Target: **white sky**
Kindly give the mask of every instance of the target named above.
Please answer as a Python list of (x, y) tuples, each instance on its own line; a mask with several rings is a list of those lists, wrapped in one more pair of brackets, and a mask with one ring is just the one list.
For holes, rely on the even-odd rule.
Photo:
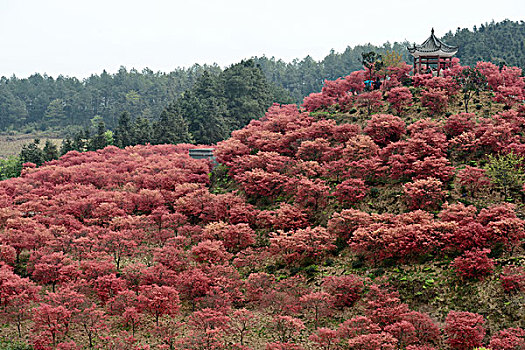
[(405, 40), (420, 43), (428, 37), (431, 27), (435, 27), (436, 35), (441, 36), (450, 30), (455, 31), (457, 27), (467, 28), (494, 20), (525, 20), (525, 1), (521, 0), (374, 0), (190, 0), (0, 0), (0, 75), (24, 77), (36, 72), (53, 76), (61, 74), (82, 78), (106, 69), (110, 73), (116, 72), (120, 66), (139, 69), (148, 67), (155, 71), (170, 71), (177, 67), (186, 67), (196, 63), (215, 63), (225, 66), (253, 56), (273, 56), (288, 61), (308, 55), (321, 60), (332, 48), (339, 52), (350, 46), (369, 43), (376, 44)]

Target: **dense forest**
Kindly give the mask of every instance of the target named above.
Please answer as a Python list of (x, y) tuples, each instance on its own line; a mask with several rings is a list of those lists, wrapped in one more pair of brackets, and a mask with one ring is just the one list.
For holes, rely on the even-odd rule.
[[(401, 61), (389, 66), (376, 65), (369, 54), (366, 68), (324, 83), (322, 89), (307, 96), (301, 106), (273, 104), (260, 119), (253, 120), (214, 146), (216, 161), (190, 158), (188, 150), (199, 146), (188, 144), (139, 145), (122, 148), (111, 146), (88, 152), (71, 151), (60, 158), (40, 165), (26, 161), (21, 176), (0, 182), (0, 320), (2, 327), (0, 349), (69, 350), (91, 349), (110, 350), (475, 350), (521, 350), (525, 348), (525, 79), (520, 68), (479, 61), (474, 67), (462, 66), (457, 59), (442, 77), (428, 74), (409, 75), (411, 66)], [(197, 82), (190, 92), (160, 114), (168, 121), (194, 101), (193, 92), (210, 98), (197, 109), (250, 110), (242, 103), (217, 102), (207, 82), (203, 87)], [(124, 143), (130, 117), (123, 113), (114, 137)], [(100, 131), (90, 138), (86, 148), (98, 148), (106, 135), (99, 120)], [(367, 86), (365, 80), (385, 78), (378, 87)], [(237, 69), (255, 68), (254, 62), (246, 62)], [(44, 144), (43, 157), (55, 150)], [(34, 151), (42, 145), (36, 144), (24, 151)], [(203, 72), (202, 81), (214, 78)]]
[[(361, 53), (373, 51), (380, 53), (397, 52), (405, 61), (410, 62), (406, 48), (407, 43), (386, 43), (382, 46), (364, 45), (349, 47), (342, 53), (331, 51), (321, 62), (308, 57), (287, 63), (276, 58), (256, 57), (224, 69), (215, 65), (195, 65), (189, 68), (179, 68), (169, 73), (154, 72), (148, 69), (139, 71), (122, 67), (116, 74), (103, 73), (82, 80), (72, 77), (59, 76), (55, 78), (37, 73), (28, 78), (0, 77), (0, 130), (30, 132), (37, 130), (56, 130), (63, 136), (73, 136), (78, 130), (93, 126), (93, 132), (97, 127), (98, 121), (102, 120), (107, 128), (114, 130), (123, 112), (128, 112), (132, 122), (136, 121), (145, 128), (146, 120), (150, 127), (160, 121), (162, 111), (172, 104), (170, 111), (185, 119), (194, 142), (206, 143), (227, 137), (232, 129), (245, 125), (249, 119), (260, 117), (265, 109), (273, 102), (299, 102), (307, 95), (320, 89), (325, 79), (331, 80), (362, 68)], [(487, 24), (473, 29), (458, 29), (455, 33), (449, 32), (444, 37), (445, 42), (461, 46), (458, 56), (464, 64), (474, 64), (479, 60), (524, 67), (525, 59), (523, 47), (525, 39), (525, 23), (508, 21)], [(212, 135), (203, 135), (210, 132), (209, 125), (204, 124), (203, 114), (208, 116), (213, 114), (218, 120), (206, 121), (215, 125)], [(199, 107), (195, 110), (190, 110), (189, 101), (193, 106), (197, 100)], [(264, 78), (257, 72), (261, 68)], [(201, 77), (205, 71), (207, 76)]]

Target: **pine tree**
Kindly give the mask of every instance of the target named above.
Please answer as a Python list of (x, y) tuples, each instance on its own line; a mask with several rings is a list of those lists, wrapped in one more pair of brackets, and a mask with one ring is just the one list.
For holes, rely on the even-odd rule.
[(114, 138), (114, 142), (117, 147), (123, 148), (129, 146), (133, 144), (133, 128), (131, 128), (130, 117), (128, 112), (124, 112), (119, 116), (117, 128), (115, 129)]
[(50, 161), (56, 159), (58, 159), (59, 155), (57, 146), (49, 140), (46, 140), (46, 142), (43, 149), (43, 155), (44, 161)]

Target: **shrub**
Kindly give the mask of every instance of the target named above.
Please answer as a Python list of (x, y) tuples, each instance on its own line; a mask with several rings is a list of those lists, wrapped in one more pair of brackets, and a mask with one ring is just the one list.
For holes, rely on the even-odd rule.
[(525, 269), (520, 266), (505, 266), (500, 277), (501, 284), (503, 288), (506, 292), (511, 293), (525, 290)]
[(459, 171), (457, 175), (458, 183), (460, 185), (471, 195), (477, 193), (484, 188), (488, 187), (491, 183), (486, 174), (486, 170), (484, 169), (468, 166), (465, 167), (465, 168)]
[(474, 250), (465, 252), (462, 256), (456, 258), (452, 263), (453, 268), (455, 269), (456, 273), (464, 279), (469, 279), (482, 280), (486, 276), (490, 274), (493, 270), (494, 266), (493, 260), (487, 256), (490, 252), (490, 249), (485, 249), (481, 250)]
[(445, 197), (445, 193), (442, 189), (442, 182), (435, 178), (429, 177), (429, 178), (417, 180), (411, 183), (404, 184), (404, 191), (409, 209), (414, 210), (418, 209), (429, 210), (436, 210), (440, 205)]
[(394, 87), (388, 92), (387, 96), (387, 100), (391, 105), (394, 110), (395, 110), (397, 114), (401, 114), (403, 108), (411, 105), (413, 96), (408, 87)]
[(368, 189), (363, 180), (359, 179), (347, 179), (337, 186), (334, 194), (338, 200), (342, 205), (351, 204), (358, 202), (363, 199), (366, 195)]
[(485, 322), (482, 315), (468, 312), (459, 312), (451, 311), (447, 316), (444, 330), (447, 337), (446, 341), (450, 348), (456, 350), (471, 350), (476, 347), (481, 347), (483, 339), (485, 335), (485, 330), (483, 326)]
[(344, 307), (351, 307), (354, 303), (360, 299), (364, 286), (363, 281), (358, 277), (354, 275), (346, 275), (342, 276), (328, 276), (323, 279), (322, 288), (332, 296), (334, 300), (334, 305), (341, 308)]
[(423, 106), (428, 108), (431, 115), (438, 114), (445, 112), (448, 104), (448, 97), (445, 91), (440, 89), (434, 89), (432, 88), (427, 91), (423, 91), (422, 94), (421, 101)]
[(379, 114), (373, 116), (367, 123), (367, 125), (363, 131), (370, 136), (378, 145), (384, 146), (389, 143), (398, 141), (402, 135), (406, 134), (406, 126), (403, 120), (399, 117), (388, 114)]
[(492, 337), (489, 345), (490, 349), (495, 350), (508, 350), (525, 349), (525, 330), (521, 328), (511, 328), (502, 330), (497, 333)]

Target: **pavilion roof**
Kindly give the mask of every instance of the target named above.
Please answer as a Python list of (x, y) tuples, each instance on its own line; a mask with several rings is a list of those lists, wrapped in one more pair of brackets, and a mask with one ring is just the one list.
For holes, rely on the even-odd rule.
[(407, 47), (408, 51), (415, 57), (424, 56), (445, 56), (447, 57), (452, 56), (458, 51), (459, 47), (457, 46), (452, 46), (445, 43), (435, 36), (433, 27), (429, 38), (424, 41), (421, 45), (414, 44), (413, 47)]

